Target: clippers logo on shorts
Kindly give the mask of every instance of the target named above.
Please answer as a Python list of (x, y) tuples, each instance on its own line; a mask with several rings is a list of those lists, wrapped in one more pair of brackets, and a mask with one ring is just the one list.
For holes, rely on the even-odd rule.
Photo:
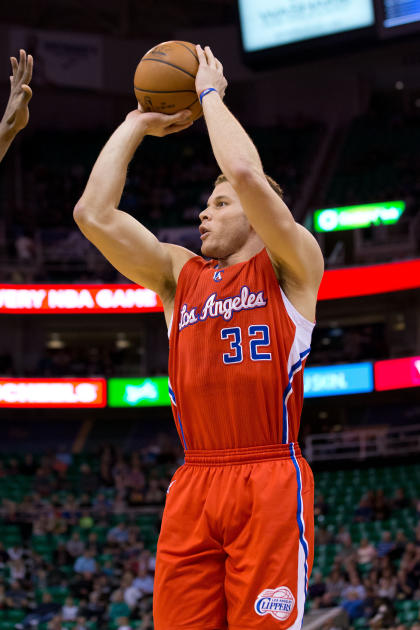
[(289, 617), (293, 610), (295, 605), (295, 599), (290, 589), (284, 586), (282, 586), (275, 589), (266, 589), (257, 596), (254, 607), (256, 613), (261, 616), (268, 614), (271, 614), (276, 620), (283, 621)]

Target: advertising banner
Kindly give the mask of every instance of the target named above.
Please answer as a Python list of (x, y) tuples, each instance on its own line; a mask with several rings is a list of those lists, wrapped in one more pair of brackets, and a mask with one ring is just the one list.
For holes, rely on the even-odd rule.
[(367, 363), (347, 364), (330, 366), (314, 367), (307, 367), (304, 372), (304, 398), (312, 397), (344, 395), (360, 393), (373, 392), (373, 370), (372, 363), (366, 362)]
[(81, 379), (65, 378), (0, 378), (0, 407), (17, 408), (73, 408), (106, 407), (106, 380), (102, 378), (85, 378)]
[(376, 362), (374, 367), (375, 383), (375, 389), (379, 391), (389, 390), (403, 388), (420, 387), (420, 356), (387, 360)]
[(170, 402), (168, 390), (168, 376), (163, 377), (135, 378), (130, 379), (118, 378), (112, 378), (108, 380), (108, 403), (110, 407), (138, 407), (161, 406), (169, 406)]

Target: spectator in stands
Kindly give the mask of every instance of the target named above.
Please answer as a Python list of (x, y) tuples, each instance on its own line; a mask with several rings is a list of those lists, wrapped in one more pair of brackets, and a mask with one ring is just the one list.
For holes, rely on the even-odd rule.
[(350, 577), (350, 584), (343, 589), (342, 594), (342, 598), (340, 604), (343, 609), (348, 613), (349, 617), (352, 622), (356, 619), (363, 616), (363, 604), (366, 597), (366, 592), (365, 588), (361, 583), (357, 573), (352, 573)]
[(85, 618), (98, 624), (99, 626), (102, 622), (106, 609), (105, 605), (101, 602), (101, 594), (98, 590), (93, 590), (89, 595), (89, 599), (84, 604), (80, 611)]
[(375, 547), (371, 544), (367, 538), (362, 538), (359, 546), (357, 550), (357, 560), (358, 564), (363, 566), (371, 563), (376, 556), (376, 552)]
[(154, 587), (154, 578), (150, 575), (149, 570), (147, 566), (139, 566), (138, 572), (136, 577), (133, 583), (134, 587), (138, 589), (142, 594), (152, 594)]
[(415, 582), (408, 574), (408, 570), (405, 568), (400, 568), (397, 573), (396, 580), (396, 584), (397, 598), (402, 599), (408, 599), (412, 597), (417, 586)]
[(73, 629), (74, 630), (88, 630), (86, 623), (86, 619), (82, 616), (77, 618), (76, 624)]
[(107, 541), (113, 544), (118, 544), (118, 545), (128, 542), (129, 535), (125, 523), (121, 521), (115, 526), (108, 531), (107, 537)]
[(314, 607), (319, 607), (321, 601), (326, 591), (326, 585), (321, 572), (318, 571), (314, 573), (312, 584), (309, 587), (309, 595), (312, 601), (313, 601)]
[(399, 487), (395, 491), (394, 496), (391, 501), (392, 508), (395, 510), (400, 510), (409, 507), (409, 500), (405, 495), (405, 493), (404, 488)]
[(147, 491), (145, 495), (144, 502), (147, 504), (162, 504), (164, 500), (165, 494), (160, 485), (159, 479), (155, 478), (151, 478), (149, 482), (149, 486)]
[(358, 506), (355, 511), (354, 518), (354, 522), (369, 522), (373, 520), (374, 512), (371, 505), (370, 501), (368, 497), (364, 496), (360, 501)]
[(387, 598), (391, 600), (394, 600), (397, 590), (397, 581), (395, 576), (393, 576), (391, 569), (386, 569), (382, 572), (382, 576), (379, 580), (379, 583), (377, 591), (378, 596), (383, 598)]
[(75, 621), (78, 615), (78, 606), (74, 602), (73, 597), (67, 597), (63, 605), (61, 610), (61, 614), (63, 621)]
[(93, 574), (88, 572), (84, 572), (83, 574), (77, 574), (75, 578), (70, 585), (70, 589), (73, 595), (77, 599), (87, 599), (92, 589), (93, 581)]
[[(125, 603), (129, 606), (130, 610), (133, 610), (137, 605), (139, 599), (141, 598), (142, 594), (141, 590), (135, 585), (134, 580), (134, 576), (130, 573), (126, 573), (121, 584), (121, 586)], [(128, 577), (127, 579), (126, 574)]]
[(375, 520), (387, 520), (390, 515), (390, 508), (389, 503), (385, 496), (383, 489), (378, 489), (375, 494), (374, 507)]
[(22, 558), (16, 558), (18, 559), (12, 560), (8, 563), (10, 571), (10, 579), (14, 582), (18, 581), (23, 582), (26, 576), (26, 568)]
[(336, 558), (343, 563), (343, 565), (347, 567), (355, 562), (357, 558), (357, 552), (354, 547), (352, 542), (351, 538), (346, 539)]
[(88, 463), (83, 463), (80, 468), (79, 486), (82, 492), (93, 493), (97, 489), (98, 485), (98, 476), (92, 470)]
[(67, 541), (66, 546), (67, 551), (72, 558), (76, 558), (81, 555), (82, 555), (85, 548), (85, 543), (81, 540), (79, 532), (76, 531), (72, 534), (71, 539)]
[(386, 556), (395, 549), (395, 545), (392, 540), (391, 531), (383, 531), (381, 537), (381, 541), (377, 545), (376, 550), (377, 548), (377, 554), (380, 559)]
[(108, 615), (111, 622), (113, 622), (118, 618), (124, 616), (129, 617), (131, 612), (129, 607), (124, 600), (123, 593), (121, 589), (117, 589), (111, 596), (111, 602), (108, 609)]
[(314, 515), (317, 516), (323, 515), (324, 517), (328, 512), (328, 506), (322, 494), (318, 494), (316, 498), (315, 497), (314, 508)]
[(89, 510), (88, 509), (84, 509), (80, 518), (79, 522), (79, 526), (81, 529), (88, 530), (92, 528), (94, 526), (95, 522)]
[(21, 623), (17, 624), (16, 628), (22, 629), (23, 628), (32, 627), (41, 623), (45, 623), (49, 621), (58, 613), (61, 608), (60, 604), (53, 602), (51, 594), (45, 591), (42, 596), (42, 601), (23, 619)]
[(74, 564), (74, 572), (83, 574), (87, 573), (92, 574), (96, 573), (96, 567), (97, 569), (96, 561), (94, 557), (94, 551), (90, 549), (85, 549), (82, 555), (77, 558)]
[(394, 613), (392, 605), (390, 601), (385, 599), (376, 598), (375, 604), (375, 609), (374, 613), (369, 622), (369, 625), (372, 630), (378, 630), (384, 628), (390, 628), (394, 620)]

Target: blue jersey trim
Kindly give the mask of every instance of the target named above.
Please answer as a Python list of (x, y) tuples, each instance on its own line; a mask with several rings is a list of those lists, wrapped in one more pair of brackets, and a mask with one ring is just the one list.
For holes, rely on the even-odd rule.
[(290, 443), (290, 450), (291, 458), (295, 467), (296, 472), (297, 484), (297, 520), (299, 531), (299, 539), (301, 544), (304, 551), (305, 559), (305, 598), (307, 594), (308, 559), (308, 547), (307, 542), (304, 537), (304, 525), (302, 515), (303, 511), (302, 494), (302, 485), (301, 474), (299, 466), (295, 455), (293, 443)]
[(180, 427), (182, 438), (185, 451), (186, 449), (187, 451), (187, 447), (184, 434), (183, 428), (179, 412), (178, 414), (178, 419)]
[(299, 359), (291, 368), (288, 377), (289, 381), (284, 391), (283, 396), (283, 415), (282, 438), (282, 443), (285, 444), (289, 442), (288, 422), (287, 399), (288, 395), (292, 389), (292, 383), (294, 376), (302, 367), (302, 361), (309, 353), (311, 348), (309, 347), (299, 354)]

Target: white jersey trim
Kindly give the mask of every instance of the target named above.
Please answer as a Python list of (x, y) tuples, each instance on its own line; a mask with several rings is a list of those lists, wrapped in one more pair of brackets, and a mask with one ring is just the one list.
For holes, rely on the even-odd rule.
[(284, 304), (287, 312), (290, 318), (298, 329), (298, 327), (305, 329), (304, 330), (311, 335), (315, 325), (315, 323), (308, 320), (300, 313), (297, 310), (290, 301), (286, 295), (281, 287), (279, 287)]

